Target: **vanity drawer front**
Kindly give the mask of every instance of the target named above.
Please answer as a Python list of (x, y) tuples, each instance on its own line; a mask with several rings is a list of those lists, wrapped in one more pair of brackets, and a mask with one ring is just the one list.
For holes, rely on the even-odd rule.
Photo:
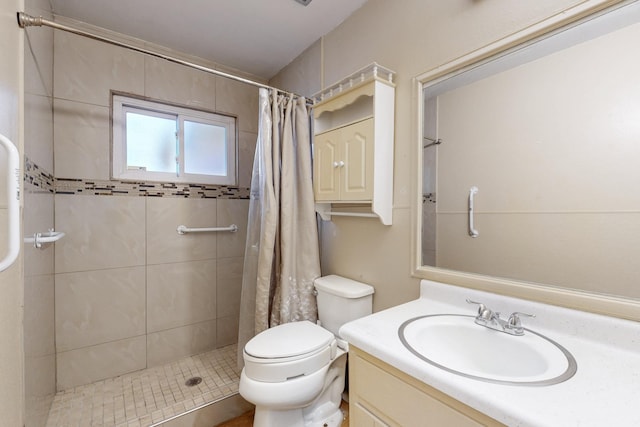
[(359, 403), (354, 405), (350, 405), (349, 413), (350, 419), (350, 425), (360, 427), (389, 427), (389, 424), (385, 423)]
[(404, 374), (387, 364), (357, 349), (350, 349), (350, 417), (354, 426), (416, 426), (432, 427), (450, 426), (463, 427), (498, 426), (502, 424), (426, 385)]

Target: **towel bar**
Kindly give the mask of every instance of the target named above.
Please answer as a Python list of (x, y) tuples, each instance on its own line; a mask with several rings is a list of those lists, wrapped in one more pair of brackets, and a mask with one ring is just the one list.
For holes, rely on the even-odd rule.
[(177, 234), (183, 235), (188, 233), (211, 232), (224, 232), (222, 231), (237, 232), (239, 227), (235, 224), (232, 225), (225, 227), (198, 228), (190, 228), (184, 225), (179, 225), (177, 228)]
[(42, 232), (34, 233), (32, 237), (24, 237), (24, 243), (33, 243), (35, 248), (41, 248), (43, 243), (51, 243), (55, 242), (59, 240), (66, 235), (64, 232), (57, 232), (51, 229), (47, 232)]

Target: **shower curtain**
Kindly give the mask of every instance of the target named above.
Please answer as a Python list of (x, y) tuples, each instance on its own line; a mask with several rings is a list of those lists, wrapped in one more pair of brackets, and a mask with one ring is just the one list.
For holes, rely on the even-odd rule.
[(272, 90), (260, 89), (259, 98), (259, 130), (254, 162), (250, 193), (250, 202), (242, 286), (238, 346), (238, 365), (243, 366), (242, 351), (246, 342), (256, 334), (270, 327), (293, 321), (308, 320), (315, 322), (317, 318), (317, 308), (313, 290), (313, 282), (320, 274), (318, 236), (312, 184), (311, 142), (309, 113), (305, 98), (281, 95)]

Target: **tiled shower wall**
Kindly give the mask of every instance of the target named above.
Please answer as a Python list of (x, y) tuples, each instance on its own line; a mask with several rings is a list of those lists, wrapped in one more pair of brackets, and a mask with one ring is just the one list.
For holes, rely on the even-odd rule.
[[(30, 237), (37, 232), (45, 232), (54, 226), (53, 155), (53, 30), (44, 27), (25, 31), (24, 62), (24, 115), (25, 124), (24, 149), (25, 157), (39, 165), (38, 175), (42, 178), (35, 183), (28, 180), (24, 182), (23, 234)], [(32, 244), (24, 244), (24, 308), (23, 331), (24, 341), (25, 427), (41, 427), (45, 425), (49, 408), (56, 390), (56, 359), (54, 321), (54, 245), (45, 245), (40, 249), (34, 248)], [(51, 18), (49, 0), (25, 0), (25, 11), (29, 14)]]
[[(58, 31), (54, 36), (54, 154), (56, 185), (55, 208), (55, 229), (67, 234), (55, 247), (55, 327), (57, 362), (57, 386), (59, 390), (148, 367), (236, 342), (240, 291), (248, 207), (248, 190), (257, 130), (257, 88), (99, 42)], [(144, 185), (109, 182), (110, 131), (109, 112), (111, 89), (238, 116), (239, 185), (235, 188), (211, 188), (158, 186), (160, 191), (141, 191)], [(239, 232), (178, 235), (175, 228), (181, 224), (191, 227), (227, 226), (233, 223), (239, 226)]]

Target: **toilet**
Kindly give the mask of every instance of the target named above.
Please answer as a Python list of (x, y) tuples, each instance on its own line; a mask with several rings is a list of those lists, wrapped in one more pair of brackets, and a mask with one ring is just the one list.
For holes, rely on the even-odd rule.
[(318, 324), (307, 321), (287, 323), (265, 330), (250, 340), (245, 346), (243, 354), (245, 365), (240, 377), (239, 392), (243, 398), (255, 405), (254, 427), (307, 427), (314, 426), (339, 427), (343, 419), (340, 405), (344, 388), (348, 345), (338, 334), (339, 328), (348, 322), (372, 313), (373, 286), (334, 275), (317, 278), (314, 283), (317, 294)]

